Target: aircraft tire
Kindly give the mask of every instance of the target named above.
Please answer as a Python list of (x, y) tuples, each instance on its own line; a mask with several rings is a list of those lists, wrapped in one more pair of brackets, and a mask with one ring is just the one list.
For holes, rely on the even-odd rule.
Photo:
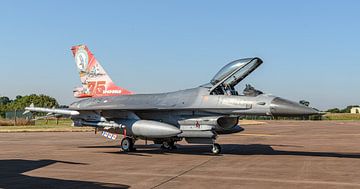
[(124, 152), (128, 152), (131, 151), (132, 147), (133, 149), (133, 142), (131, 138), (127, 137), (126, 137), (122, 139), (121, 143), (121, 147)]
[(221, 153), (221, 147), (218, 143), (214, 143), (212, 147), (212, 151), (211, 149), (212, 153), (216, 155)]
[(161, 148), (163, 149), (170, 150), (177, 149), (177, 147), (175, 145), (174, 141), (168, 142), (166, 141), (162, 143)]

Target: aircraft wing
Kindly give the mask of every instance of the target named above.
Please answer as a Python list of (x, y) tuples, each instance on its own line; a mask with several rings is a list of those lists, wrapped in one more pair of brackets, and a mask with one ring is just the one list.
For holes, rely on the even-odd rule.
[(160, 111), (177, 110), (205, 110), (203, 111), (210, 110), (244, 110), (251, 109), (251, 107), (237, 108), (239, 107), (218, 107), (220, 108), (212, 107), (195, 107), (197, 108), (191, 107), (160, 107), (162, 106), (154, 107), (134, 106), (130, 106), (122, 107), (116, 106), (118, 107), (88, 107), (75, 110), (72, 110), (77, 112), (80, 111), (90, 111), (103, 110), (107, 110), (111, 111), (112, 110), (117, 111), (115, 110), (122, 111), (141, 111), (156, 110)]

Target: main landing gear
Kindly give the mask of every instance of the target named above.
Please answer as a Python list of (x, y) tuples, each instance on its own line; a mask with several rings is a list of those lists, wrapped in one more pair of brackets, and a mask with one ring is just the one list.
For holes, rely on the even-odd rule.
[(211, 152), (216, 155), (220, 153), (221, 151), (221, 147), (218, 143), (214, 143), (212, 147), (212, 148)]
[[(136, 151), (136, 149), (134, 146), (135, 140), (134, 138), (126, 137), (122, 139), (121, 143), (121, 147), (124, 152), (127, 152)], [(163, 141), (161, 144), (161, 148), (165, 150), (172, 150), (177, 149), (176, 144), (175, 146), (175, 141)], [(217, 155), (221, 153), (221, 146), (217, 143), (213, 143), (211, 151), (214, 155)]]
[(177, 149), (177, 148), (174, 141), (164, 141), (161, 146), (162, 149), (170, 150)]
[(127, 152), (134, 151), (137, 149), (134, 146), (135, 141), (134, 139), (129, 137), (126, 137), (122, 139), (121, 143), (121, 147), (124, 152)]

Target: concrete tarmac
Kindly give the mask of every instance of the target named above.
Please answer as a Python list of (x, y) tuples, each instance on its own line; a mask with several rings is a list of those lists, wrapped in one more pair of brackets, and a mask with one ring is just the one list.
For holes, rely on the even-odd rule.
[(245, 132), (229, 135), (221, 135), (217, 141), (222, 145), (223, 150), (221, 155), (215, 156), (210, 153), (210, 146), (202, 145), (190, 145), (183, 142), (178, 143), (178, 149), (170, 152), (161, 150), (155, 145), (144, 145), (144, 141), (137, 141), (137, 151), (129, 153), (121, 152), (119, 146), (120, 139), (113, 141), (90, 132), (62, 132), (0, 133), (0, 188), (208, 188), (338, 188), (360, 188), (360, 122), (344, 121), (268, 121), (263, 125), (254, 125), (244, 126)]

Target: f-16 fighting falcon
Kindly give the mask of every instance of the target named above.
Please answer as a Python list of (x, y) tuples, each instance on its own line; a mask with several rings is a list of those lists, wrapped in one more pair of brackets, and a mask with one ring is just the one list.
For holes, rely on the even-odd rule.
[(115, 139), (119, 135), (124, 135), (121, 144), (122, 151), (135, 151), (134, 143), (140, 139), (152, 141), (156, 144), (161, 144), (162, 148), (172, 150), (176, 148), (175, 143), (184, 139), (189, 143), (207, 144), (212, 145), (211, 152), (218, 155), (221, 151), (221, 146), (215, 142), (218, 135), (235, 133), (243, 131), (238, 122), (240, 116), (253, 115), (294, 116), (302, 116), (319, 114), (318, 110), (285, 99), (264, 93), (248, 85), (241, 95), (234, 87), (264, 62), (259, 58), (248, 58), (236, 60), (226, 65), (206, 84), (197, 87), (179, 91), (155, 94), (136, 94), (126, 89), (116, 86), (88, 48), (84, 45), (78, 45), (71, 48), (83, 86), (74, 90), (74, 95), (82, 99), (71, 104), (68, 109), (54, 109), (30, 106), (26, 108), (27, 111), (40, 112), (57, 115), (69, 115), (76, 126), (91, 126), (100, 131), (107, 137)]

